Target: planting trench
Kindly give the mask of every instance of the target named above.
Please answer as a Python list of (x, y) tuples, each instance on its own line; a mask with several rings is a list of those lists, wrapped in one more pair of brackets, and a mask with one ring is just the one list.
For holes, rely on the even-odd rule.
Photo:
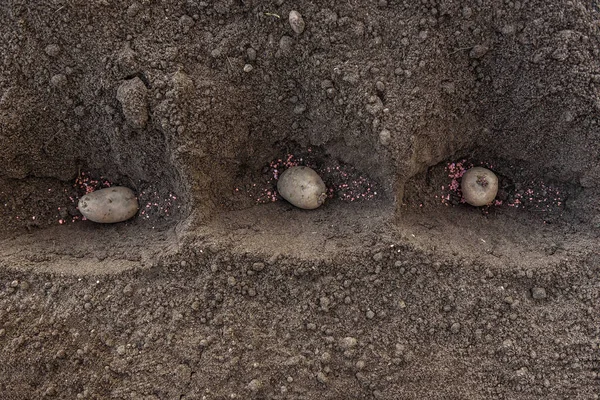
[[(598, 9), (590, 2), (395, 1), (361, 2), (154, 1), (30, 2), (14, 0), (0, 4), (0, 388), (1, 398), (298, 398), (597, 398), (600, 199), (599, 72)], [(129, 186), (137, 194), (141, 208), (134, 219), (111, 226), (84, 221), (76, 206), (84, 193), (115, 185)], [(285, 167), (307, 164), (320, 173), (331, 192), (325, 205), (314, 211), (298, 210), (278, 197), (275, 182)], [(499, 176), (500, 192), (492, 205), (476, 209), (463, 203), (459, 188), (461, 174), (471, 166), (487, 166)], [(297, 34), (286, 19), (293, 7), (303, 15), (307, 29)]]

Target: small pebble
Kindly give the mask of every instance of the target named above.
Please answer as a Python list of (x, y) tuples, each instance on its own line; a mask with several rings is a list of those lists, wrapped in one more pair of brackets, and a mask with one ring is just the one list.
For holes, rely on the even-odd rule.
[(59, 55), (61, 50), (59, 45), (53, 44), (49, 44), (51, 45), (46, 46), (45, 51), (46, 54), (51, 57), (55, 57)]
[(85, 114), (85, 108), (82, 106), (77, 106), (76, 108), (75, 106), (74, 113), (79, 117), (83, 117)]
[(480, 59), (484, 57), (490, 49), (486, 46), (482, 45), (475, 45), (471, 50), (469, 56), (474, 59)]
[(279, 47), (281, 51), (284, 55), (289, 55), (292, 51), (293, 43), (293, 39), (289, 36), (283, 35), (285, 36), (282, 36), (279, 42)]
[(134, 17), (141, 11), (142, 7), (142, 5), (137, 2), (133, 2), (128, 8), (127, 11), (127, 15), (130, 17)]
[(391, 140), (391, 133), (389, 130), (385, 129), (384, 129), (380, 132), (379, 137), (379, 139), (382, 146), (387, 146), (390, 144)]
[(289, 22), (292, 29), (296, 34), (302, 34), (304, 31), (306, 26), (302, 16), (301, 15), (298, 11), (292, 10), (289, 14)]
[(534, 287), (532, 290), (532, 297), (535, 299), (545, 299), (547, 296), (546, 291), (544, 288), (538, 287)]
[(333, 82), (330, 80), (325, 80), (321, 81), (321, 88), (324, 89), (332, 88), (333, 86)]
[(195, 23), (192, 17), (191, 17), (187, 15), (183, 15), (180, 19), (179, 22), (183, 32), (188, 33)]
[(262, 383), (261, 381), (257, 379), (253, 379), (248, 385), (248, 389), (249, 389), (253, 392), (258, 392), (262, 387)]
[(294, 114), (298, 115), (303, 114), (306, 110), (307, 109), (306, 105), (302, 104), (299, 104), (294, 107)]
[(63, 74), (58, 74), (51, 77), (51, 85), (55, 87), (55, 88), (59, 88), (65, 86), (67, 82), (67, 79), (65, 75)]
[(455, 334), (459, 332), (461, 327), (460, 323), (453, 323), (450, 328), (451, 332)]
[(515, 34), (516, 33), (516, 29), (515, 25), (508, 24), (501, 28), (501, 30), (502, 34), (506, 36), (511, 36)]
[(346, 337), (340, 340), (340, 347), (347, 350), (348, 349), (354, 348), (357, 345), (358, 341), (353, 337)]
[(463, 16), (465, 19), (469, 19), (472, 15), (473, 13), (472, 9), (468, 7), (464, 7), (462, 12)]
[(259, 272), (263, 270), (265, 268), (265, 264), (261, 262), (257, 262), (252, 264), (252, 270)]
[(44, 393), (44, 396), (47, 397), (52, 397), (56, 396), (57, 392), (57, 390), (55, 386), (54, 385), (50, 385), (46, 390)]
[(246, 64), (243, 69), (243, 71), (247, 73), (251, 72), (254, 68), (251, 64)]
[(127, 296), (129, 296), (133, 293), (133, 289), (131, 285), (132, 284), (127, 284), (123, 290), (123, 294)]
[(326, 375), (322, 372), (318, 372), (316, 377), (319, 382), (323, 384), (327, 383), (328, 381), (328, 379)]

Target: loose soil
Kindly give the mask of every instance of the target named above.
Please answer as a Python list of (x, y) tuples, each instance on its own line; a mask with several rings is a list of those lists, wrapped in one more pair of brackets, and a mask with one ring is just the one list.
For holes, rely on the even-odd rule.
[[(352, 399), (598, 399), (600, 328), (600, 69), (599, 10), (594, 1), (374, 1), (370, 2), (221, 0), (91, 0), (0, 1), (0, 392), (1, 399)], [(129, 186), (137, 193), (141, 210), (132, 221), (101, 226), (81, 218), (76, 201), (87, 192), (115, 185)], [(279, 174), (292, 165), (307, 165), (319, 172), (330, 190), (326, 205), (314, 211), (298, 210), (281, 199), (275, 189)], [(500, 190), (494, 204), (476, 209), (462, 202), (459, 176), (470, 166), (485, 166), (498, 174)], [(301, 13), (306, 29), (292, 29), (287, 17), (292, 9)]]

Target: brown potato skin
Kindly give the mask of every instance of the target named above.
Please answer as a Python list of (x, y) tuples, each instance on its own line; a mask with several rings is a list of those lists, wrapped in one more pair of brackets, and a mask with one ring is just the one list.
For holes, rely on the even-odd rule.
[(82, 215), (93, 222), (102, 223), (115, 223), (124, 221), (133, 217), (137, 212), (139, 208), (138, 201), (134, 193), (131, 189), (124, 187), (110, 187), (92, 192), (85, 195), (79, 200), (78, 208)]
[(491, 171), (482, 167), (474, 167), (465, 172), (462, 177), (461, 186), (463, 197), (467, 203), (473, 206), (483, 206), (492, 203), (496, 196), (498, 191), (498, 177)]
[(315, 171), (308, 167), (300, 166), (296, 166), (288, 169), (282, 173), (278, 180), (277, 187), (279, 194), (286, 200), (296, 207), (304, 209), (316, 209), (324, 203), (327, 196), (327, 189), (324, 183), (320, 177)]

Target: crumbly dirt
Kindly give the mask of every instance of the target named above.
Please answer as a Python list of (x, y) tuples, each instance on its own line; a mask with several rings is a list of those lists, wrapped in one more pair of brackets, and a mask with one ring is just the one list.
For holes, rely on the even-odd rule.
[[(598, 399), (600, 328), (600, 69), (599, 10), (595, 1), (357, 1), (155, 0), (6, 0), (0, 4), (0, 399), (125, 399)], [(132, 221), (100, 226), (84, 219), (76, 205), (83, 194), (118, 184), (136, 191), (141, 209)], [(315, 211), (299, 210), (282, 200), (275, 189), (279, 174), (292, 165), (307, 165), (318, 171), (329, 188), (327, 204)], [(476, 209), (464, 203), (460, 190), (460, 175), (470, 166), (483, 166), (497, 173), (500, 188), (494, 204)], [(287, 22), (291, 10), (301, 13), (303, 24)]]

